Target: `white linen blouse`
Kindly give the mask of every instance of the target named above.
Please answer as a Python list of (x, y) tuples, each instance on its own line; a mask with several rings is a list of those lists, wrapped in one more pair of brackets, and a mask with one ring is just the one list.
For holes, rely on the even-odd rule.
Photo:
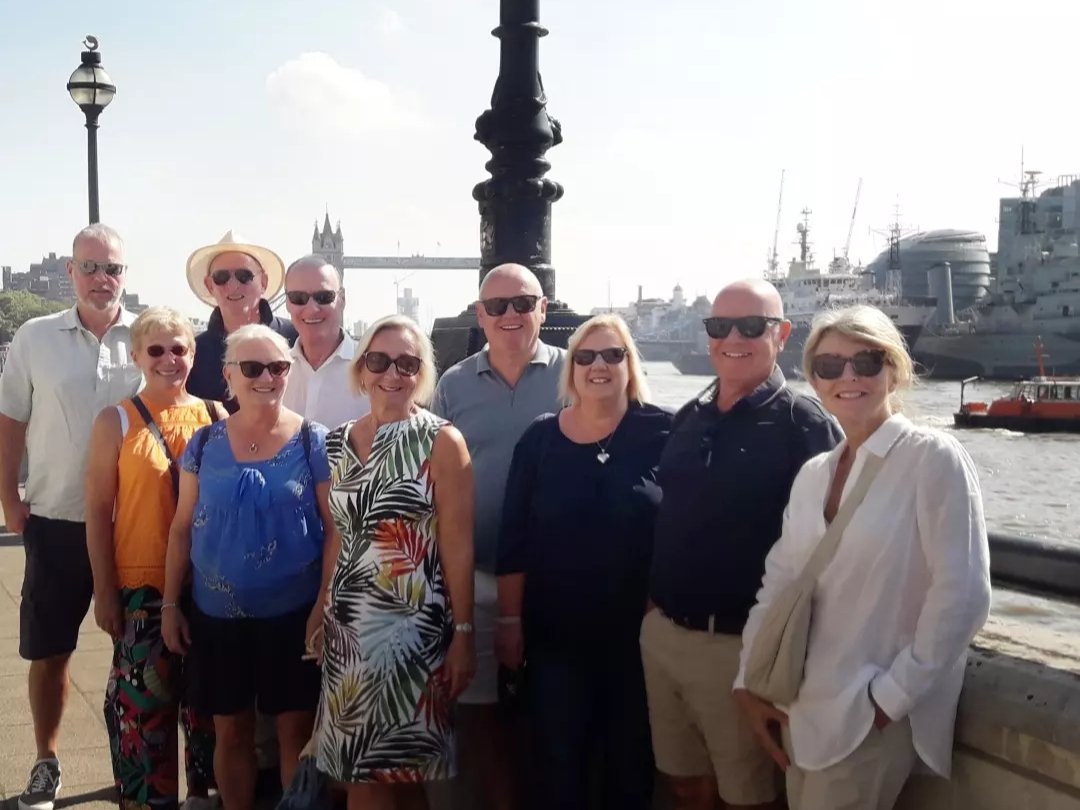
[[(935, 773), (949, 776), (955, 712), (963, 681), (968, 646), (988, 616), (990, 600), (989, 553), (978, 476), (972, 460), (954, 436), (915, 426), (903, 415), (893, 415), (858, 448), (842, 494), (846, 499), (870, 453), (886, 459), (843, 535), (832, 561), (819, 579), (815, 594), (803, 683), (794, 702), (787, 708), (794, 761), (801, 769), (820, 770), (843, 760), (859, 746), (873, 726), (874, 709), (866, 690), (893, 721), (909, 716), (916, 753)], [(827, 528), (823, 512), (839, 459), (848, 443), (809, 460), (797, 475), (784, 516), (782, 534), (768, 556), (762, 587), (744, 628), (742, 660), (734, 688), (742, 688), (747, 654), (769, 605), (800, 572)]]

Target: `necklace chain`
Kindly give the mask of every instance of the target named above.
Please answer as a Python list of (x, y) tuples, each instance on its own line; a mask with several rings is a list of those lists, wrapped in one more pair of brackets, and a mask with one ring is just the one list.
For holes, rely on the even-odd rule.
[(596, 457), (601, 464), (605, 464), (610, 457), (608, 450), (615, 433), (613, 433), (606, 437), (606, 442), (596, 441), (595, 443), (599, 450)]

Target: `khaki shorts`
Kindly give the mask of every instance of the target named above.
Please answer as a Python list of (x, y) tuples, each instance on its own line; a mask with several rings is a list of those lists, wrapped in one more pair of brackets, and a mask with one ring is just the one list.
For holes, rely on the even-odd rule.
[(738, 636), (689, 630), (675, 624), (657, 608), (645, 615), (640, 636), (655, 761), (660, 772), (675, 777), (715, 775), (720, 796), (726, 803), (736, 805), (768, 803), (779, 795), (779, 771), (758, 743), (733, 699), (732, 688), (738, 669), (741, 640)]

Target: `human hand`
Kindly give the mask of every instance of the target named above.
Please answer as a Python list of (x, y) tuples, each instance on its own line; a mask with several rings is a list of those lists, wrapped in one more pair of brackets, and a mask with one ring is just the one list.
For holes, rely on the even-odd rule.
[(317, 665), (321, 666), (323, 661), (324, 647), (324, 610), (320, 601), (313, 608), (307, 620), (305, 630), (305, 654), (302, 659), (315, 661)]
[(162, 610), (162, 636), (168, 649), (175, 654), (184, 655), (188, 652), (191, 644), (191, 637), (188, 622), (179, 607), (174, 606)]
[(515, 671), (521, 668), (524, 658), (524, 645), (522, 624), (518, 621), (499, 621), (496, 626), (495, 637), (495, 652), (498, 662), (508, 669)]
[(94, 619), (98, 627), (105, 632), (115, 641), (119, 640), (124, 634), (124, 616), (118, 593), (115, 589), (106, 589), (99, 593), (95, 591), (94, 600)]
[(17, 534), (23, 534), (30, 511), (29, 505), (21, 500), (17, 497), (10, 499), (3, 499), (2, 504), (6, 527), (9, 532)]
[(465, 690), (475, 674), (476, 666), (476, 660), (473, 634), (457, 631), (454, 635), (446, 656), (446, 669), (450, 684), (451, 699), (455, 699)]
[(770, 724), (787, 725), (788, 716), (769, 702), (758, 697), (745, 689), (736, 689), (733, 694), (737, 705), (742, 710), (761, 746), (781, 769), (786, 771), (790, 764), (790, 760), (776, 739)]
[(875, 712), (874, 723), (875, 728), (881, 730), (888, 726), (893, 720), (878, 706), (871, 693), (869, 696)]

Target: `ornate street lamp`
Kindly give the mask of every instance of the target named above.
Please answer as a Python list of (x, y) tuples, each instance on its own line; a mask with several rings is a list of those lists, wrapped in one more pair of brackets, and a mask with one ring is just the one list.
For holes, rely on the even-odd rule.
[(67, 85), (68, 93), (85, 115), (88, 134), (88, 178), (90, 223), (99, 222), (97, 146), (98, 117), (102, 111), (113, 99), (117, 88), (101, 65), (101, 58), (96, 37), (88, 34), (83, 43), (86, 49), (81, 55), (81, 65), (72, 73)]

